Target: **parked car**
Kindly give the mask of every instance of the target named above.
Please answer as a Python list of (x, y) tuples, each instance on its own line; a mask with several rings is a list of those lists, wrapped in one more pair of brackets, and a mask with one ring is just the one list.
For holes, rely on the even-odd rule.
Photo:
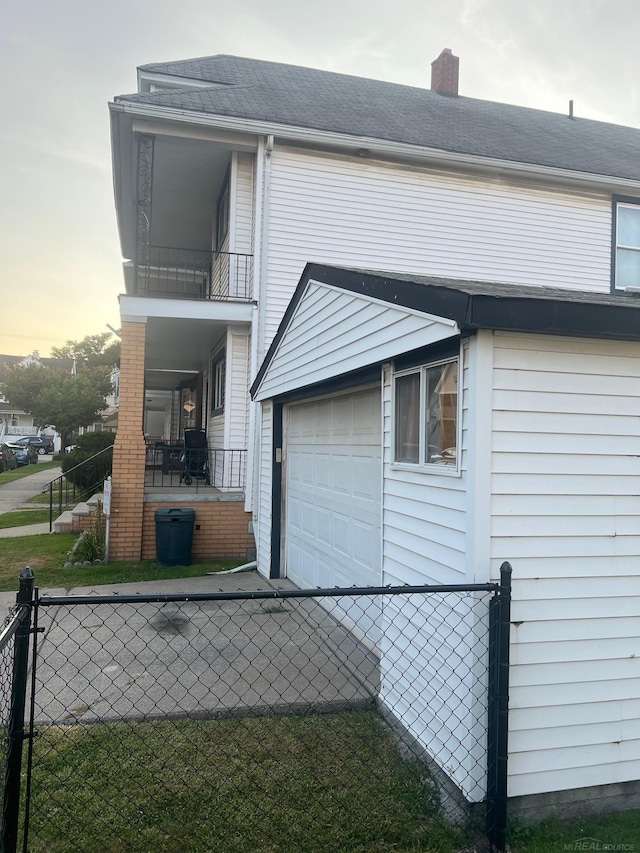
[(38, 452), (30, 443), (22, 444), (12, 442), (7, 445), (15, 455), (18, 467), (31, 464), (37, 464), (38, 460)]
[(54, 448), (53, 440), (51, 438), (44, 436), (29, 436), (27, 437), (20, 438), (10, 443), (17, 445), (29, 445), (33, 447), (38, 454), (42, 455), (53, 452)]
[(3, 443), (0, 446), (0, 473), (9, 470), (17, 468), (18, 463), (14, 452), (7, 444)]

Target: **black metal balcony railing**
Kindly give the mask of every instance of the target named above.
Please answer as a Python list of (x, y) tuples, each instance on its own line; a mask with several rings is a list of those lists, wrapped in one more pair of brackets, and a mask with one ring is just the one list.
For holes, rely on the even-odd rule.
[(157, 246), (151, 245), (149, 249), (149, 257), (142, 262), (139, 258), (136, 267), (136, 295), (216, 300), (251, 300), (252, 255)]
[(189, 487), (198, 491), (206, 487), (241, 490), (245, 488), (247, 449), (196, 449), (186, 448), (180, 444), (157, 444), (147, 447), (145, 486), (150, 487)]

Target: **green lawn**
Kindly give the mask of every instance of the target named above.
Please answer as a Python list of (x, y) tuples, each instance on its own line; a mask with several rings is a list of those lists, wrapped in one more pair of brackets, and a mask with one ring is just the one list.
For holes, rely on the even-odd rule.
[(95, 851), (101, 853), (205, 853), (347, 853), (454, 853), (464, 846), (465, 837), (438, 816), (425, 770), (402, 762), (383, 724), (373, 712), (350, 712), (337, 714), (233, 719), (101, 724), (40, 729), (36, 739), (31, 812), (30, 851)]
[[(54, 853), (72, 849), (98, 853), (247, 853), (473, 853), (483, 849), (439, 818), (428, 775), (420, 765), (403, 763), (382, 723), (373, 711), (350, 711), (334, 714), (313, 714), (217, 720), (174, 720), (42, 727), (36, 737), (31, 814), (30, 851)], [(512, 853), (562, 853), (569, 850), (636, 850), (640, 836), (640, 811), (635, 811), (563, 823), (555, 819), (529, 828), (510, 827), (509, 848)]]
[(511, 827), (509, 834), (509, 842), (513, 853), (562, 853), (573, 850), (597, 850), (640, 851), (640, 811), (635, 810), (565, 822), (557, 820), (551, 820), (529, 827)]
[[(24, 504), (45, 504), (48, 508), (50, 500), (49, 493), (45, 492), (36, 495), (26, 500)], [(54, 495), (54, 520), (57, 515), (57, 495)]]
[(212, 560), (185, 567), (161, 567), (154, 561), (124, 562), (84, 567), (63, 568), (69, 553), (76, 539), (76, 534), (45, 534), (40, 535), (0, 539), (0, 591), (17, 590), (18, 577), (24, 566), (30, 566), (35, 573), (37, 585), (42, 589), (49, 587), (61, 587), (68, 589), (77, 586), (83, 586), (203, 576), (208, 572), (216, 572), (239, 565), (239, 561), (226, 561)]
[(20, 510), (8, 512), (0, 514), (0, 529), (23, 526), (40, 523), (49, 522), (49, 509), (41, 509), (35, 508), (32, 510)]

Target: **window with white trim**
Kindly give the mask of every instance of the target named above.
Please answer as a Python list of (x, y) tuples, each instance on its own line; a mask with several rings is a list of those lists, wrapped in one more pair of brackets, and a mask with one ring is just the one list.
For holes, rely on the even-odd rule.
[(424, 466), (438, 465), (457, 468), (458, 424), (458, 358), (424, 365), (396, 373), (394, 377), (394, 462), (399, 463)]
[(211, 415), (218, 415), (224, 413), (225, 395), (226, 371), (226, 352), (223, 348), (212, 360), (211, 367)]
[(640, 289), (640, 200), (636, 203), (619, 201), (615, 202), (615, 229), (614, 288), (619, 289)]

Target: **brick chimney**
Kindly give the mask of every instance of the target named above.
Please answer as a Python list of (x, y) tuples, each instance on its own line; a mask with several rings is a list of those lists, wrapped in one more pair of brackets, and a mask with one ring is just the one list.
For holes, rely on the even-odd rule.
[(459, 58), (453, 55), (451, 49), (445, 48), (441, 53), (438, 58), (431, 63), (432, 74), (431, 77), (431, 90), (443, 95), (452, 96), (458, 96), (459, 68)]

